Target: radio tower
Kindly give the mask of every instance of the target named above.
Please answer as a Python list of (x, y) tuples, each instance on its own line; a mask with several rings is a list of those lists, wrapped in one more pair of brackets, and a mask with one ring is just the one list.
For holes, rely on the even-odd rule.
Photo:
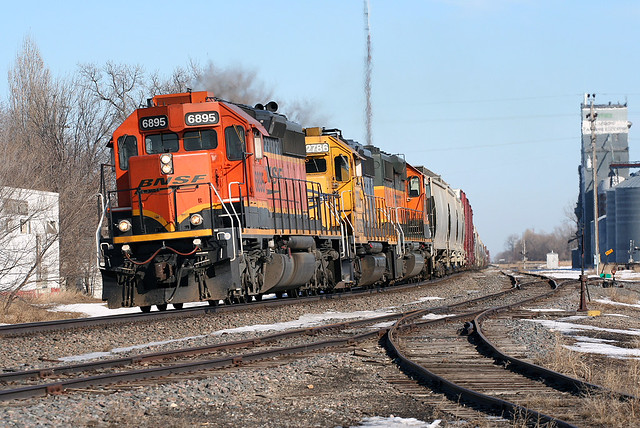
[(369, 21), (369, 0), (364, 0), (364, 6), (365, 28), (367, 38), (366, 41), (366, 48), (367, 52), (365, 62), (365, 82), (364, 84), (366, 105), (365, 110), (366, 132), (366, 141), (367, 145), (372, 145), (372, 119), (371, 96), (371, 76), (372, 66), (371, 43), (371, 39)]

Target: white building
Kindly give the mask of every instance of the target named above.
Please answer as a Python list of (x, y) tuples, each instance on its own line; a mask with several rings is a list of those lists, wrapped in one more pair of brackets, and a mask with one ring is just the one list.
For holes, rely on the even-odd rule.
[(59, 219), (59, 194), (35, 190), (0, 187), (0, 292), (4, 293), (20, 288), (20, 292), (48, 292), (60, 289)]
[(552, 251), (546, 255), (547, 259), (547, 269), (558, 269), (559, 267), (559, 258), (558, 254)]

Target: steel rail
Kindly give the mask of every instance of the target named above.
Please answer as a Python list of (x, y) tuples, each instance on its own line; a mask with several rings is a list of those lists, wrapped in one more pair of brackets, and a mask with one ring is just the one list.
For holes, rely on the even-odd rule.
[(65, 319), (49, 321), (14, 324), (0, 325), (0, 337), (20, 336), (30, 334), (51, 331), (78, 328), (102, 326), (112, 324), (120, 324), (132, 322), (145, 322), (164, 319), (183, 318), (193, 316), (228, 312), (245, 309), (252, 309), (262, 306), (267, 307), (327, 300), (355, 297), (366, 294), (393, 292), (399, 292), (416, 287), (436, 284), (443, 280), (456, 278), (461, 272), (447, 277), (427, 280), (421, 282), (372, 288), (354, 288), (347, 292), (343, 291), (332, 293), (327, 293), (294, 299), (278, 299), (258, 301), (251, 303), (213, 306), (205, 305), (182, 309), (152, 312), (111, 315), (96, 317)]
[(566, 390), (575, 394), (584, 393), (591, 391), (595, 391), (611, 393), (612, 392), (616, 394), (620, 400), (633, 400), (639, 398), (633, 395), (613, 391), (600, 385), (593, 384), (534, 364), (514, 357), (504, 353), (486, 337), (481, 328), (483, 321), (491, 316), (507, 310), (512, 309), (515, 305), (507, 305), (500, 308), (492, 308), (487, 310), (476, 316), (473, 321), (474, 331), (472, 334), (478, 338), (480, 346), (484, 348), (486, 354), (509, 369), (517, 372), (521, 374), (527, 374), (544, 380), (548, 382), (560, 385)]
[(383, 328), (354, 336), (273, 349), (245, 354), (240, 354), (208, 360), (178, 364), (167, 366), (100, 375), (83, 378), (73, 379), (50, 383), (0, 391), (0, 401), (31, 398), (61, 393), (65, 390), (75, 388), (81, 388), (164, 377), (177, 374), (194, 372), (239, 365), (250, 362), (331, 348), (349, 346), (368, 339), (383, 336), (387, 329)]
[[(420, 324), (427, 324), (426, 322), (418, 323), (410, 323), (416, 316), (412, 314), (401, 319), (390, 329), (385, 337), (385, 344), (388, 352), (400, 367), (418, 379), (433, 385), (440, 390), (457, 401), (462, 400), (490, 409), (492, 413), (514, 417), (518, 415), (524, 415), (538, 422), (554, 424), (558, 427), (574, 427), (574, 425), (562, 420), (505, 400), (478, 392), (458, 385), (430, 371), (426, 368), (414, 362), (403, 354), (398, 343), (398, 333), (402, 330), (415, 327)], [(554, 289), (549, 292), (520, 301), (506, 306), (510, 307), (548, 297), (557, 290), (557, 283), (550, 279), (555, 285)], [(435, 321), (448, 322), (464, 317), (460, 315)], [(474, 314), (476, 316), (485, 311), (485, 309)]]
[(143, 354), (128, 357), (96, 361), (85, 363), (11, 372), (0, 374), (0, 382), (10, 382), (18, 380), (34, 378), (44, 378), (53, 376), (85, 371), (103, 369), (162, 360), (177, 357), (191, 356), (216, 352), (217, 351), (254, 346), (287, 338), (316, 334), (322, 332), (347, 328), (398, 319), (414, 311), (404, 313), (394, 313), (372, 318), (349, 321), (313, 327), (289, 330), (264, 336), (209, 345)]
[(294, 299), (282, 299), (264, 300), (259, 302), (212, 306), (205, 305), (177, 310), (172, 310), (144, 313), (121, 314), (95, 317), (67, 319), (39, 322), (4, 325), (0, 326), (0, 337), (15, 336), (50, 331), (86, 327), (92, 327), (113, 324), (117, 324), (133, 322), (143, 322), (166, 319), (191, 317), (189, 316), (221, 313), (245, 309), (251, 309), (259, 307), (267, 307), (301, 303), (306, 303), (323, 300), (337, 299), (354, 296), (392, 291), (401, 291), (405, 288), (429, 284), (425, 283), (400, 286), (401, 288), (386, 288), (362, 290), (353, 290), (349, 294), (344, 292), (318, 295)]

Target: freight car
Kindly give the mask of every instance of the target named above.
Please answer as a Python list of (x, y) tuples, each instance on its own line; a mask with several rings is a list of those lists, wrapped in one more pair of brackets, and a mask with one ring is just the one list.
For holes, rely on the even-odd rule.
[(155, 96), (146, 107), (134, 111), (115, 131), (109, 145), (113, 153), (115, 175), (111, 189), (105, 176), (101, 192), (101, 217), (96, 234), (98, 259), (103, 281), (103, 298), (110, 308), (138, 306), (148, 312), (153, 304), (164, 311), (169, 303), (179, 309), (185, 302), (206, 301), (215, 306), (220, 300), (229, 303), (262, 299), (263, 294), (274, 293), (278, 296), (321, 293), (357, 286), (367, 287), (415, 278), (425, 278), (468, 266), (481, 265), (484, 258), (470, 255), (484, 250), (472, 225), (469, 202), (428, 169), (412, 167), (401, 157), (343, 138), (339, 129), (303, 128), (277, 112), (276, 103), (251, 107), (217, 99), (209, 91)]

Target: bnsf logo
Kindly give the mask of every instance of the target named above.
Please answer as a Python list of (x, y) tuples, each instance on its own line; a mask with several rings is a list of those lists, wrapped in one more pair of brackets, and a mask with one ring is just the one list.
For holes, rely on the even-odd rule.
[(147, 179), (142, 179), (137, 187), (165, 186), (171, 184), (175, 185), (186, 184), (193, 184), (199, 182), (203, 182), (207, 175), (196, 175), (194, 176), (162, 177), (157, 178), (154, 180), (153, 178)]

